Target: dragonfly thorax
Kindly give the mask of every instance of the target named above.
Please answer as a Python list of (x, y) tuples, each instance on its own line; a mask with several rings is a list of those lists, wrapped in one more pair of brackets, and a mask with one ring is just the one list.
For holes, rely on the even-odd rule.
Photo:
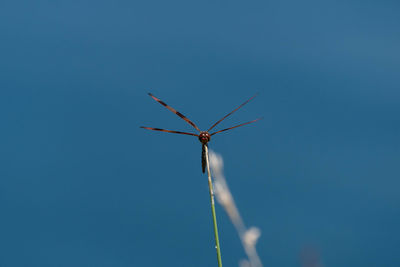
[(206, 144), (210, 141), (211, 137), (211, 136), (208, 132), (204, 131), (202, 132), (200, 132), (199, 137), (198, 135), (199, 140), (202, 144)]

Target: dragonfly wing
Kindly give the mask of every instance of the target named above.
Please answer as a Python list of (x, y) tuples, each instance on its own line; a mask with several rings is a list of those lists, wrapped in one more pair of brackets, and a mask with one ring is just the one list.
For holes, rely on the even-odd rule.
[(252, 121), (240, 124), (240, 125), (235, 126), (231, 127), (221, 130), (218, 131), (211, 134), (211, 136), (216, 134), (222, 132), (232, 129), (242, 126), (255, 122), (263, 118), (259, 118), (257, 119), (256, 119)]
[(196, 136), (198, 136), (197, 134), (185, 132), (177, 131), (162, 129), (158, 128), (148, 127), (141, 126), (140, 128), (141, 128), (149, 130), (159, 131), (164, 132), (180, 134)]
[(198, 131), (200, 132), (200, 129), (189, 119), (181, 113), (176, 110), (167, 104), (150, 93), (148, 93), (153, 99), (165, 107), (169, 110), (177, 115), (188, 123)]
[(229, 113), (219, 120), (214, 124), (207, 130), (208, 132), (212, 129), (222, 121), (229, 116), (242, 107), (250, 101), (255, 97), (256, 97), (258, 93), (254, 95), (254, 96), (247, 100), (235, 109)]

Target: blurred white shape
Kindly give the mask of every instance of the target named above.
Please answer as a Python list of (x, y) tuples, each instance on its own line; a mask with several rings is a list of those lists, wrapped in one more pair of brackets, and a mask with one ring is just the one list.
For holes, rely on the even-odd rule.
[(255, 244), (256, 246), (257, 241), (261, 234), (261, 231), (256, 227), (246, 228), (244, 223), (236, 206), (232, 195), (230, 191), (225, 178), (223, 174), (223, 158), (219, 155), (211, 150), (209, 150), (209, 159), (210, 165), (214, 179), (214, 189), (217, 200), (225, 210), (236, 229), (240, 238), (242, 242), (243, 247), (248, 257), (249, 261), (245, 260), (242, 260), (239, 265), (242, 267), (262, 267), (262, 264), (256, 251)]
[(261, 231), (256, 227), (251, 227), (245, 232), (244, 237), (244, 242), (249, 246), (255, 246), (259, 237), (260, 237), (261, 233)]

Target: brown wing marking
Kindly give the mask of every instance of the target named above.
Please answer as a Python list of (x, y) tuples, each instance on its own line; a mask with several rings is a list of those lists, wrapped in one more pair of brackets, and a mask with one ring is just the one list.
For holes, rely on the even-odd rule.
[(236, 128), (242, 126), (255, 122), (263, 118), (259, 118), (257, 119), (256, 119), (252, 121), (248, 122), (235, 126), (228, 128), (215, 132), (209, 135), (211, 135), (211, 136), (221, 132)]
[(140, 128), (144, 128), (145, 129), (158, 131), (171, 133), (182, 134), (187, 135), (198, 136), (197, 134), (185, 132), (175, 131), (163, 129), (158, 128), (148, 127), (141, 126)]
[(154, 100), (158, 102), (165, 107), (180, 117), (192, 126), (197, 130), (200, 132), (200, 130), (194, 123), (181, 113), (175, 110), (175, 109), (168, 105), (164, 102), (156, 97), (150, 93), (148, 93)]
[(229, 113), (218, 121), (207, 130), (208, 132), (222, 121), (236, 111), (242, 107), (250, 101), (259, 94), (257, 93), (249, 99), (243, 103), (238, 107), (231, 112)]

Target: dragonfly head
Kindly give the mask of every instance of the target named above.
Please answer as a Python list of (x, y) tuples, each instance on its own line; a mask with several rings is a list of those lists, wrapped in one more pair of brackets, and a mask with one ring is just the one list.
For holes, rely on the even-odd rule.
[(210, 141), (211, 137), (211, 136), (208, 132), (204, 131), (202, 132), (200, 132), (199, 137), (198, 135), (199, 140), (202, 144), (206, 144)]

